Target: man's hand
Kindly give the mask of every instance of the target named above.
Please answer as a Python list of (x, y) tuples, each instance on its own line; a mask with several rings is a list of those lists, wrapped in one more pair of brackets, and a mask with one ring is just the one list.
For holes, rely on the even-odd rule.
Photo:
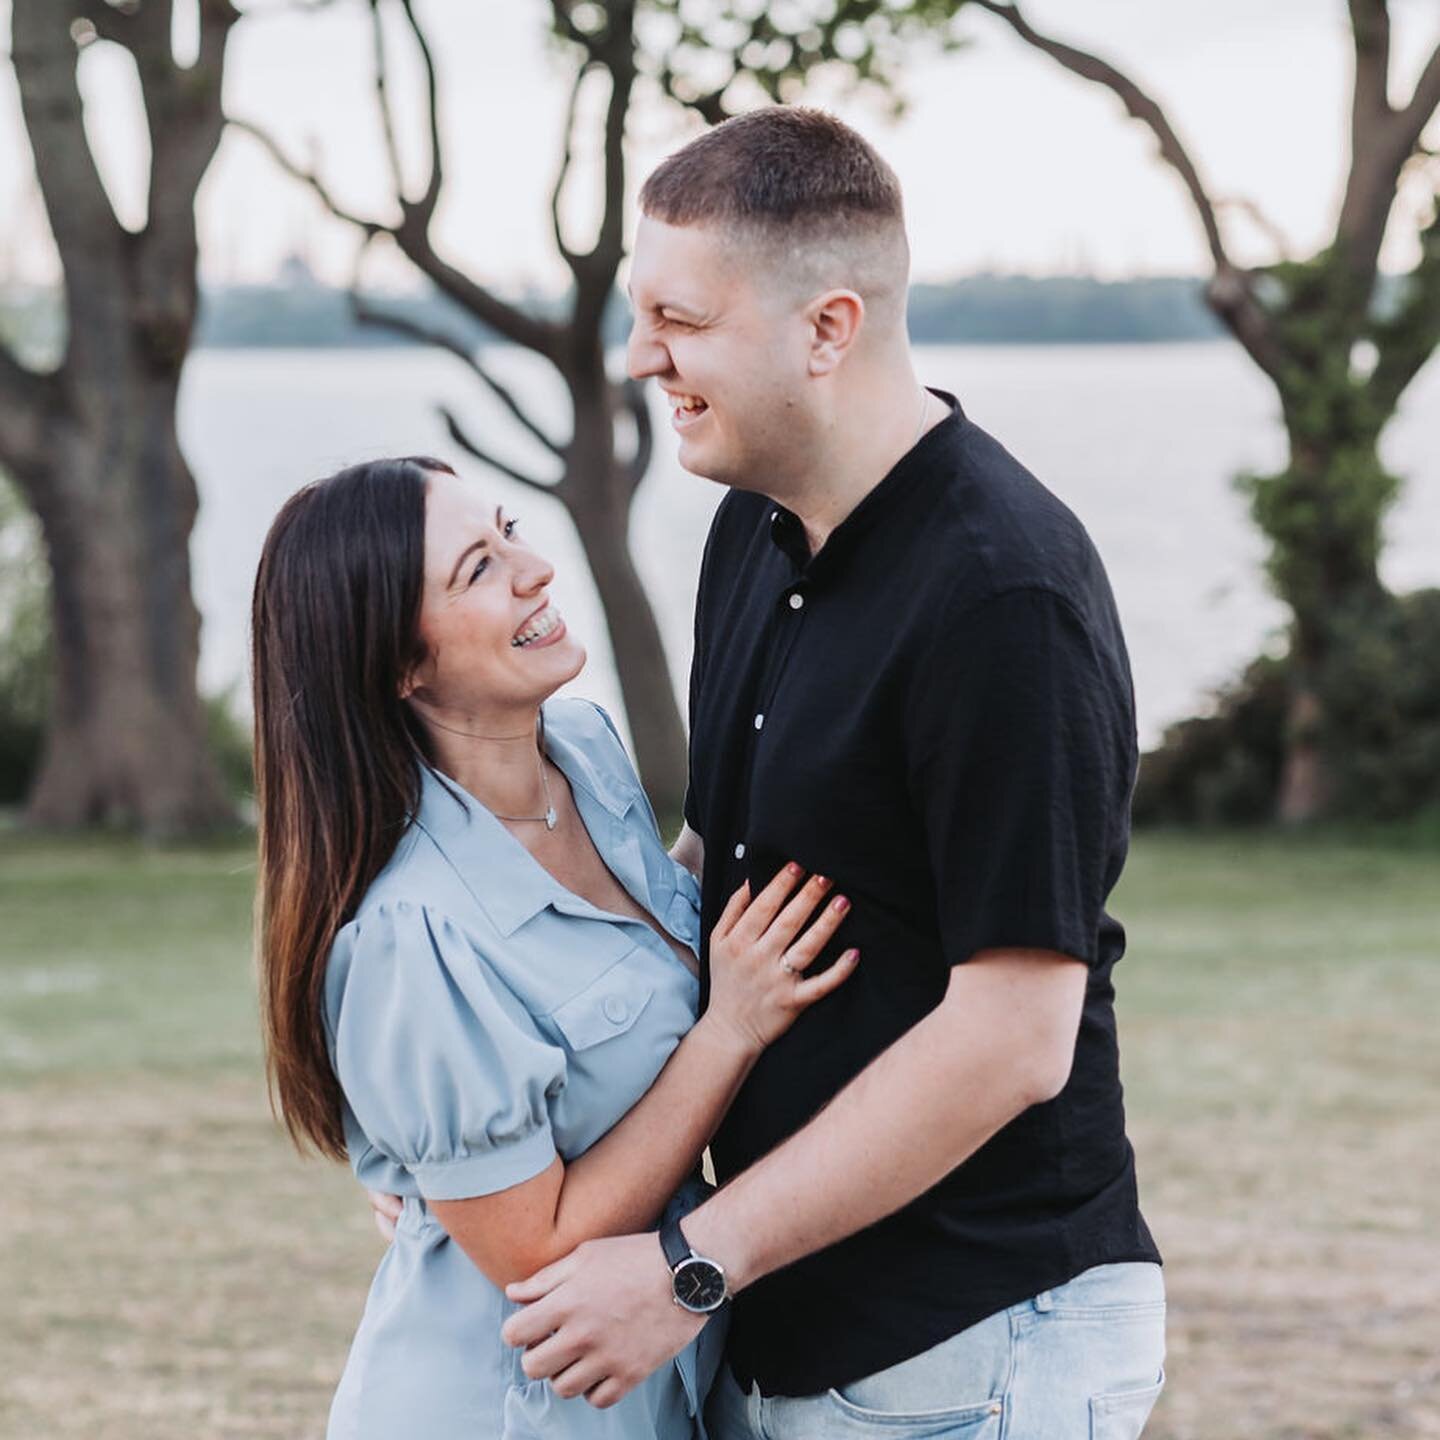
[(403, 1209), (403, 1201), (401, 1197), (367, 1189), (366, 1193), (372, 1210), (372, 1217), (381, 1236), (388, 1244), (394, 1241), (396, 1232), (395, 1228)]
[(656, 1233), (591, 1240), (529, 1278), (506, 1286), (507, 1297), (527, 1307), (506, 1321), (501, 1336), (509, 1345), (526, 1348), (521, 1366), (531, 1379), (549, 1379), (557, 1395), (566, 1398), (582, 1395), (596, 1408), (609, 1408), (685, 1347), (702, 1330), (707, 1317), (689, 1312), (674, 1302), (670, 1275)]

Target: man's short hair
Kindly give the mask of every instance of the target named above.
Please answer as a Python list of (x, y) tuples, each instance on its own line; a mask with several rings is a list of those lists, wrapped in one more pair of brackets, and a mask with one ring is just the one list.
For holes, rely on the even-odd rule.
[(862, 136), (831, 114), (812, 108), (773, 106), (733, 118), (697, 137), (661, 163), (645, 182), (638, 201), (645, 216), (675, 226), (713, 226), (762, 248), (800, 283), (822, 288), (832, 285), (852, 286), (869, 300), (902, 299), (908, 262), (901, 189), (894, 171)]

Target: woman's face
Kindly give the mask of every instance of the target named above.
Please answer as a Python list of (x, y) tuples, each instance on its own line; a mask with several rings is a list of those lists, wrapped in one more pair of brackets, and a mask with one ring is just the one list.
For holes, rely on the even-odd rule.
[(427, 478), (424, 573), (420, 628), (425, 658), (411, 674), (405, 698), (458, 717), (500, 716), (537, 705), (580, 672), (587, 656), (549, 601), (547, 590), (554, 568), (526, 545), (514, 520), (488, 500), (478, 488), (453, 475), (432, 471)]

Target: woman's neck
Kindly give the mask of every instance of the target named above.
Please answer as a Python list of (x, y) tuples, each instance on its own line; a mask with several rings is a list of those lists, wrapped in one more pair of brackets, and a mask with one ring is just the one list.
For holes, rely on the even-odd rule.
[(507, 817), (542, 817), (547, 808), (541, 768), (537, 706), (500, 714), (479, 715), (442, 709), (412, 700), (416, 713), (425, 729), (437, 768), (454, 780), (494, 814)]

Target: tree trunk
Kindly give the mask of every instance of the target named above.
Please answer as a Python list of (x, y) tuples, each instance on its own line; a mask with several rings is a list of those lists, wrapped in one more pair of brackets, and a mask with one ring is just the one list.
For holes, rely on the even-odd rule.
[[(179, 380), (197, 312), (195, 195), (221, 134), (220, 92), (227, 36), (238, 15), (229, 0), (200, 0), (198, 56), (183, 70), (174, 60), (168, 4), (110, 5), (76, 0), (13, 0), (12, 58), (40, 188), (63, 270), (68, 335), (60, 368), (47, 376), (28, 371), (6, 352), (0, 355), (0, 421), (8, 405), (26, 413), (26, 426), (0, 424), (0, 451), (40, 519), (51, 566), (55, 677), (45, 751), (28, 806), (28, 821), (40, 826), (122, 825), (163, 837), (202, 831), (234, 819), (209, 749), (196, 680), (199, 619), (190, 591), (189, 542), (197, 507), (196, 487), (176, 442), (175, 417)], [(86, 138), (77, 74), (77, 47), (99, 37), (129, 49), (141, 83), (151, 151), (147, 220), (138, 233), (122, 228), (109, 203)]]
[[(676, 817), (682, 809), (688, 769), (685, 729), (675, 697), (674, 686), (653, 609), (631, 558), (628, 535), (631, 492), (628, 486), (605, 485), (576, 474), (574, 491), (567, 505), (574, 520), (603, 606), (639, 770), (654, 808), (661, 817)], [(606, 464), (609, 455), (601, 455), (595, 463)]]
[(28, 822), (47, 829), (97, 824), (135, 828), (155, 837), (201, 832), (234, 820), (207, 743), (205, 719), (196, 684), (200, 619), (191, 595), (188, 542), (196, 511), (196, 489), (174, 435), (175, 378), (129, 366), (104, 397), (82, 407), (89, 424), (69, 416), (55, 425), (49, 471), (28, 476), (26, 486), (39, 512), (51, 562), (54, 681), (46, 748), (27, 809)]
[[(1291, 686), (1277, 818), (1288, 824), (1302, 824), (1325, 816), (1333, 790), (1325, 739), (1324, 674), (1336, 655), (1336, 622), (1359, 613), (1372, 613), (1389, 599), (1378, 575), (1383, 517), (1398, 488), (1396, 479), (1384, 470), (1378, 455), (1379, 430), (1372, 425), (1345, 421), (1342, 403), (1323, 404), (1318, 392), (1286, 407), (1292, 461), (1286, 471), (1254, 481), (1254, 516), (1273, 545), (1268, 566), (1276, 591), (1293, 611), (1290, 654)], [(1337, 434), (1323, 435), (1301, 418), (1318, 414), (1337, 420)]]

